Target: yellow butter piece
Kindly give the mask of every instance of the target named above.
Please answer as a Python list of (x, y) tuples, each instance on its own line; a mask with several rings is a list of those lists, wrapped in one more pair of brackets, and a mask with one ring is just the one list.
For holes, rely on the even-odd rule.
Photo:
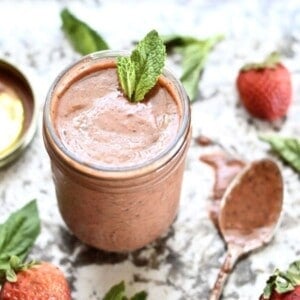
[(0, 158), (7, 154), (14, 146), (17, 142), (21, 134), (23, 128), (24, 120), (24, 108), (21, 100), (13, 95), (3, 92), (5, 93), (0, 93)]

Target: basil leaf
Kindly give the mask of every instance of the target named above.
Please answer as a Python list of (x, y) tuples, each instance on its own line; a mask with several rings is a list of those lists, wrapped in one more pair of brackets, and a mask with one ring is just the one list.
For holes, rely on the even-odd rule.
[(37, 207), (36, 201), (33, 200), (22, 208), (14, 213), (10, 215), (6, 222), (0, 225), (0, 241), (1, 239), (0, 248), (0, 266), (6, 265), (6, 260), (8, 263), (11, 256), (18, 256), (22, 261), (26, 257), (29, 251), (33, 245), (40, 231), (40, 222)]
[(80, 20), (73, 15), (68, 9), (63, 9), (61, 13), (61, 18), (63, 23), (62, 28), (75, 50), (80, 53), (84, 55), (94, 52), (108, 49), (109, 47), (105, 40), (94, 30), (85, 23)]
[(287, 163), (298, 172), (300, 173), (300, 139), (294, 138), (290, 138), (278, 136), (277, 135), (267, 136), (264, 135), (259, 137), (261, 140), (269, 143), (272, 149), (276, 153)]
[(119, 80), (124, 93), (126, 94), (130, 101), (135, 102), (142, 101), (147, 93), (156, 83), (160, 74), (162, 73), (166, 56), (166, 51), (163, 42), (156, 31), (152, 29), (141, 42), (140, 41), (129, 57), (119, 57), (117, 60), (117, 68)]
[(174, 49), (178, 50), (182, 55), (182, 64), (183, 72), (181, 78), (182, 83), (185, 88), (190, 99), (192, 101), (196, 100), (198, 93), (198, 87), (201, 73), (204, 69), (206, 61), (210, 52), (211, 52), (215, 45), (223, 39), (223, 36), (218, 35), (204, 40), (197, 39), (193, 37), (189, 36), (175, 35), (171, 35), (163, 37), (163, 39), (168, 51)]

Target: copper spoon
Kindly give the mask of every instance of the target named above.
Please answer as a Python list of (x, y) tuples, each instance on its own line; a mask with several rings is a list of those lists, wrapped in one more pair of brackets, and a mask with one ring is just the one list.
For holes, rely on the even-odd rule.
[(236, 263), (242, 256), (252, 251), (265, 245), (271, 241), (278, 223), (282, 208), (283, 196), (283, 182), (280, 170), (272, 160), (264, 159), (259, 161), (255, 161), (247, 165), (235, 178), (227, 189), (221, 201), (221, 208), (219, 218), (219, 227), (222, 235), (227, 245), (227, 251), (224, 262), (220, 270), (216, 281), (210, 296), (209, 300), (217, 300), (221, 297), (224, 285)]

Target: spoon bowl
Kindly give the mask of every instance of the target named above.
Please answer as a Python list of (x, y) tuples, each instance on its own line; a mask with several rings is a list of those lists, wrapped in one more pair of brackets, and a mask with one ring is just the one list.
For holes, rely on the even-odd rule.
[(249, 164), (236, 176), (227, 189), (221, 201), (221, 208), (219, 216), (219, 225), (220, 231), (227, 245), (227, 251), (226, 256), (211, 294), (210, 300), (215, 300), (220, 299), (224, 285), (229, 275), (237, 261), (244, 255), (269, 243), (274, 235), (281, 214), (283, 198), (283, 182), (281, 173), (276, 163), (269, 159), (263, 159)]

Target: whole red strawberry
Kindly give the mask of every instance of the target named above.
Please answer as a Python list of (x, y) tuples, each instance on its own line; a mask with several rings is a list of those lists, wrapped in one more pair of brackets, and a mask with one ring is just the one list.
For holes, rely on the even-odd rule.
[(16, 278), (12, 277), (7, 279), (9, 279), (16, 282), (5, 281), (0, 292), (0, 300), (71, 300), (70, 290), (67, 282), (62, 272), (56, 267), (50, 263), (42, 262), (42, 263), (33, 265), (28, 268), (24, 268), (16, 274)]
[(282, 272), (277, 269), (274, 274), (270, 277), (264, 290), (263, 296), (262, 294), (259, 300), (300, 300), (300, 261), (296, 261), (290, 265), (288, 270), (286, 272)]
[(276, 53), (271, 53), (263, 63), (251, 64), (245, 65), (240, 71), (237, 78), (237, 86), (241, 101), (250, 114), (251, 114), (255, 117), (271, 121), (281, 118), (286, 115), (291, 102), (292, 92), (291, 77), (289, 72), (285, 66), (279, 62), (279, 55)]

